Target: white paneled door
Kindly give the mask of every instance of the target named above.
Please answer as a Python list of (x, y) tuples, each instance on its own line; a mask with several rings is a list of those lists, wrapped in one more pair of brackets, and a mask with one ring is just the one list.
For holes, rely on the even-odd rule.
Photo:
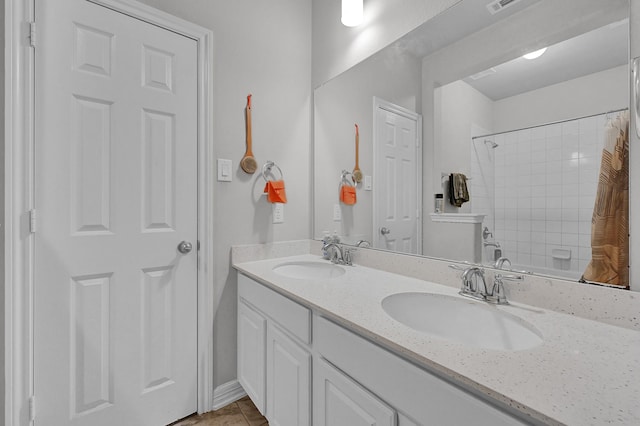
[(376, 184), (374, 190), (374, 220), (373, 241), (374, 247), (407, 253), (420, 253), (421, 241), (418, 210), (420, 197), (419, 186), (421, 163), (420, 135), (421, 117), (417, 114), (395, 105), (376, 99), (374, 114), (375, 174)]
[(197, 411), (197, 66), (196, 41), (84, 0), (36, 0), (36, 132), (35, 203), (38, 218), (35, 231), (34, 364), (35, 425), (132, 425), (162, 426)]

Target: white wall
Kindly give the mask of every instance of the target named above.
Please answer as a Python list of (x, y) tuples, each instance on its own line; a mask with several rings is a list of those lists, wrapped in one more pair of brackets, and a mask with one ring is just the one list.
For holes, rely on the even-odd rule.
[(500, 132), (513, 130), (558, 121), (582, 117), (625, 108), (629, 108), (629, 70), (627, 65), (621, 66), (518, 95), (494, 102), (494, 110), (493, 131)]
[(313, 0), (313, 66), (312, 75), (313, 87), (316, 87), (343, 72), (433, 17), (459, 2), (461, 0), (404, 0), (400, 1), (378, 0), (364, 0), (364, 24), (354, 28), (345, 27), (340, 21), (341, 11), (341, 0)]
[[(345, 241), (354, 243), (361, 239), (372, 241), (372, 191), (365, 191), (361, 183), (357, 188), (357, 204), (349, 206), (339, 203), (338, 186), (342, 169), (352, 171), (355, 164), (355, 122), (360, 126), (360, 152), (359, 165), (364, 175), (372, 175), (375, 186), (378, 182), (373, 174), (373, 96), (377, 97), (419, 113), (422, 104), (420, 96), (421, 62), (412, 56), (394, 57), (394, 67), (386, 66), (387, 58), (383, 55), (375, 55), (345, 72), (340, 78), (331, 80), (314, 91), (314, 158), (316, 166), (314, 172), (314, 238), (322, 238), (323, 231), (337, 231)], [(341, 205), (342, 222), (333, 222), (333, 207), (336, 203)]]
[[(214, 184), (214, 224), (212, 237), (215, 243), (215, 302), (216, 310), (213, 335), (214, 355), (214, 386), (236, 379), (236, 273), (230, 266), (230, 245), (308, 238), (310, 234), (310, 192), (311, 46), (311, 0), (273, 0), (268, 2), (244, 0), (225, 1), (193, 0), (189, 1), (161, 0), (143, 0), (143, 2), (212, 30), (214, 35), (214, 67), (213, 71), (214, 103), (212, 118), (214, 125), (214, 157), (232, 159), (234, 168), (233, 182)], [(285, 206), (285, 224), (272, 225), (271, 207), (261, 194), (265, 184), (259, 174), (247, 175), (237, 166), (245, 151), (245, 131), (244, 110), (248, 93), (253, 93), (252, 104), (254, 153), (260, 169), (267, 160), (273, 160), (281, 167), (285, 179), (288, 202)]]
[[(466, 203), (460, 208), (450, 205), (447, 194), (448, 181), (441, 178), (442, 173), (464, 173), (468, 178), (471, 174), (471, 153), (469, 146), (473, 129), (480, 128), (491, 131), (493, 117), (492, 112), (493, 101), (463, 81), (458, 81), (434, 90), (434, 106), (433, 131), (434, 139), (441, 142), (433, 146), (433, 160), (428, 163), (433, 174), (437, 179), (433, 186), (425, 187), (424, 195), (425, 199), (423, 247), (423, 255), (472, 261), (473, 256), (462, 258), (462, 252), (458, 250), (458, 255), (449, 257), (448, 253), (456, 253), (456, 248), (465, 247), (471, 248), (475, 246), (473, 239), (479, 235), (468, 232), (455, 239), (447, 230), (450, 224), (439, 222), (432, 222), (428, 213), (433, 213), (434, 193), (444, 193), (444, 212), (457, 211), (467, 213), (471, 211), (471, 203)], [(447, 245), (451, 246), (455, 241), (455, 247), (442, 248)]]

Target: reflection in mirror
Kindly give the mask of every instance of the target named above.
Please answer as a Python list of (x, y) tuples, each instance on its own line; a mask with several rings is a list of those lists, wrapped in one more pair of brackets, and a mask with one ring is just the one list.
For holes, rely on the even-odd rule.
[[(602, 154), (608, 130), (620, 111), (628, 108), (628, 1), (567, 0), (561, 4), (548, 0), (522, 0), (503, 16), (481, 15), (485, 1), (465, 0), (361, 63), (315, 89), (314, 182), (314, 238), (322, 238), (323, 232), (337, 231), (344, 243), (368, 240), (373, 247), (492, 265), (498, 257), (510, 258), (504, 265), (579, 280), (591, 262), (591, 223), (598, 187)], [(397, 119), (387, 120), (378, 113), (380, 104), (412, 116), (422, 124), (413, 152), (417, 160), (414, 172), (387, 158), (380, 147), (397, 137)], [(354, 169), (353, 124), (360, 125), (360, 167), (366, 178), (357, 187), (357, 204), (349, 206), (339, 203), (338, 190), (341, 169)], [(452, 206), (447, 197), (450, 173), (464, 173), (471, 200), (460, 207)], [(615, 268), (599, 267), (619, 277), (611, 280), (598, 273), (584, 280), (626, 286), (623, 250), (614, 252), (621, 260)], [(391, 220), (400, 221), (405, 217), (416, 224), (406, 237)], [(434, 214), (435, 194), (444, 194), (444, 214)], [(521, 55), (545, 47), (546, 51), (538, 59), (526, 60)], [(411, 215), (412, 202), (416, 200), (418, 209)], [(385, 170), (391, 177), (382, 179)]]

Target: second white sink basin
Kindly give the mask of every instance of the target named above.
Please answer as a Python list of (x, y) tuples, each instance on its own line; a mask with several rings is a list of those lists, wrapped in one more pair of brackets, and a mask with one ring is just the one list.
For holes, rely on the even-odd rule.
[(382, 306), (386, 313), (394, 319), (413, 329), (427, 334), (431, 336), (470, 346), (488, 349), (513, 351), (529, 349), (539, 345), (543, 342), (541, 335), (533, 326), (514, 316), (499, 310), (494, 306), (458, 297), (454, 297), (429, 293), (414, 293), (395, 293), (383, 299)]
[(278, 265), (273, 268), (273, 271), (278, 274), (291, 278), (302, 279), (331, 279), (342, 275), (345, 273), (345, 269), (337, 265), (327, 262), (301, 261), (289, 262)]

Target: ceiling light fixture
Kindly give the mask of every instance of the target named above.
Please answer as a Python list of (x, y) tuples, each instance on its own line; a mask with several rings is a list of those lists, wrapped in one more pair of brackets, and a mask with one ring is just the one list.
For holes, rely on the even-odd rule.
[(546, 47), (529, 53), (522, 56), (524, 58), (530, 60), (535, 59), (541, 56), (546, 52), (547, 48)]
[(345, 26), (349, 27), (353, 27), (357, 26), (361, 24), (363, 20), (363, 0), (342, 0), (342, 10), (341, 21)]

